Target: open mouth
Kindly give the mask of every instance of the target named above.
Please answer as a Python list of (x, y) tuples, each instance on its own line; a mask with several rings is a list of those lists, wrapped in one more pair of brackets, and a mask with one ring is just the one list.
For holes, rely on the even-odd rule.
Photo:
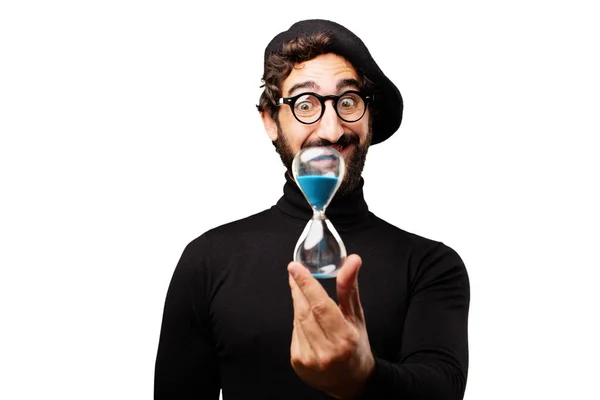
[(338, 152), (342, 152), (345, 147), (346, 146), (335, 144), (337, 145), (331, 145), (330, 147), (338, 151)]
[(335, 144), (330, 146), (332, 148), (343, 154), (346, 154), (352, 146), (352, 144), (346, 145)]

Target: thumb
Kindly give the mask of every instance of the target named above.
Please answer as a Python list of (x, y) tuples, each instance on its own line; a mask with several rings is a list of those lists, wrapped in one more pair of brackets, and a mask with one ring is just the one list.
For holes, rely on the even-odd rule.
[(360, 256), (353, 254), (346, 258), (341, 268), (338, 272), (336, 280), (337, 288), (337, 295), (340, 309), (344, 316), (353, 320), (364, 320), (362, 307), (360, 301), (358, 287), (358, 275), (362, 262)]

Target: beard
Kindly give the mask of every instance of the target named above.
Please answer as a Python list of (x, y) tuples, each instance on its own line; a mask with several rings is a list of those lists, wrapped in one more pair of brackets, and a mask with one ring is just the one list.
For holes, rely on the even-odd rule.
[[(355, 133), (344, 133), (335, 143), (322, 139), (311, 142), (307, 142), (303, 143), (302, 148), (317, 146), (331, 146), (335, 144), (344, 148), (351, 145), (355, 145), (354, 149), (350, 154), (349, 159), (344, 159), (345, 163), (345, 173), (341, 184), (337, 192), (340, 196), (344, 196), (352, 192), (360, 186), (362, 173), (366, 160), (367, 152), (372, 140), (372, 131), (369, 125), (369, 131), (364, 144), (360, 145), (360, 137)], [(282, 130), (278, 121), (276, 122), (278, 133), (277, 138), (273, 143), (288, 173), (292, 178), (292, 165), (295, 154)]]

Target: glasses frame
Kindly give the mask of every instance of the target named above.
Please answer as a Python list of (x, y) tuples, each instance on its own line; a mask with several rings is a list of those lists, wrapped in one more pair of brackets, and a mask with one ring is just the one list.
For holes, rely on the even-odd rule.
[[(299, 122), (308, 125), (313, 124), (319, 121), (322, 117), (325, 111), (325, 101), (332, 100), (334, 109), (338, 117), (345, 122), (351, 123), (359, 121), (365, 114), (368, 106), (374, 99), (374, 95), (366, 95), (356, 90), (349, 90), (337, 95), (329, 95), (323, 96), (313, 92), (304, 92), (294, 96), (279, 98), (278, 105), (286, 104), (290, 106), (293, 115)], [(301, 120), (296, 116), (295, 109), (295, 103), (301, 96), (311, 95), (317, 98), (321, 105), (321, 112), (318, 118), (317, 118), (312, 122), (306, 122)], [(358, 95), (363, 101), (365, 105), (363, 112), (357, 119), (351, 120), (346, 119), (341, 116), (337, 108), (337, 104), (339, 99), (350, 93)]]

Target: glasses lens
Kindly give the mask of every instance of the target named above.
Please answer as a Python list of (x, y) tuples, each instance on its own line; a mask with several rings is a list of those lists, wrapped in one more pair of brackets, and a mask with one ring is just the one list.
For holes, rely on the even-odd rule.
[(302, 121), (306, 123), (311, 123), (316, 121), (320, 117), (321, 113), (321, 104), (318, 98), (311, 94), (307, 94), (299, 97), (296, 101), (294, 105), (294, 113), (297, 118)]
[(365, 104), (362, 98), (358, 94), (354, 93), (345, 93), (340, 98), (337, 103), (337, 111), (341, 118), (348, 122), (353, 122), (361, 118), (364, 113), (365, 109)]

